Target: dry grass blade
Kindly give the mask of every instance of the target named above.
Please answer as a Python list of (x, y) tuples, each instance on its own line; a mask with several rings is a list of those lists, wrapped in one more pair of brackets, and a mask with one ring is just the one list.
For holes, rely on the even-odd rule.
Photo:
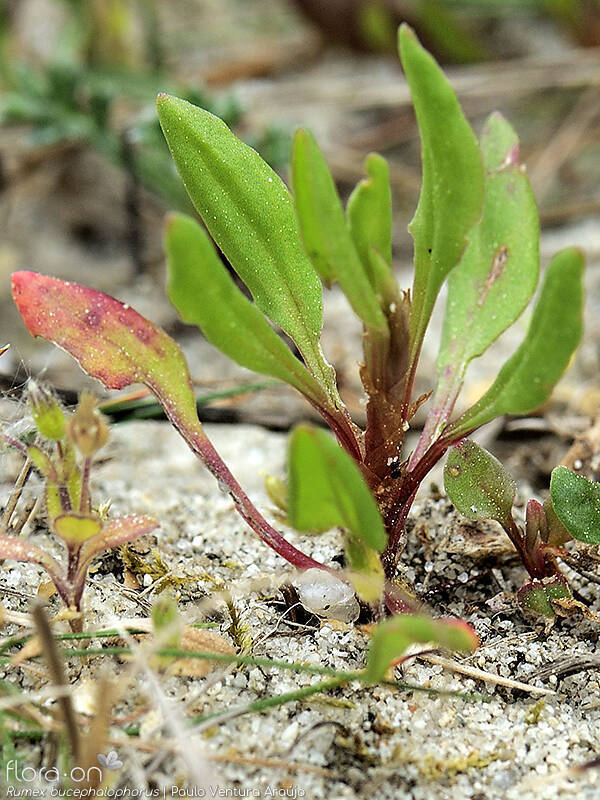
[[(143, 673), (150, 688), (158, 711), (165, 725), (170, 731), (175, 741), (176, 747), (181, 759), (185, 765), (189, 781), (187, 788), (197, 787), (200, 791), (204, 790), (207, 797), (211, 786), (218, 786), (218, 781), (209, 761), (204, 753), (204, 745), (198, 736), (191, 736), (190, 731), (175, 704), (166, 695), (155, 673), (149, 666), (149, 648), (140, 646), (134, 639), (122, 626), (120, 620), (116, 619), (111, 621), (116, 629), (120, 629), (121, 635), (125, 640), (132, 651), (133, 656), (129, 672), (130, 676), (139, 673)], [(151, 651), (160, 647), (160, 642), (152, 642)], [(163, 745), (161, 741), (161, 750)]]
[[(211, 753), (210, 760), (217, 763), (231, 763), (285, 770), (291, 772), (305, 772), (329, 778), (338, 778), (338, 774), (334, 771), (311, 764), (275, 758), (263, 758), (252, 756), (245, 756), (236, 752), (229, 752), (225, 753)], [(162, 739), (156, 742), (148, 741), (137, 741), (130, 739), (119, 738), (111, 738), (107, 744), (119, 752), (123, 752), (127, 748), (144, 753), (166, 753), (177, 755), (180, 751), (181, 743), (173, 739)], [(226, 796), (215, 792), (214, 797)]]
[(70, 694), (72, 690), (70, 686), (61, 686), (63, 687), (52, 686), (42, 690), (25, 694), (11, 695), (4, 697), (0, 697), (0, 712), (11, 710), (30, 704), (40, 704), (50, 700), (60, 699)]
[(571, 113), (551, 138), (549, 142), (532, 164), (529, 171), (538, 202), (541, 203), (547, 194), (557, 173), (566, 162), (576, 154), (578, 150), (585, 141), (591, 125), (600, 114), (600, 105), (598, 101), (598, 86), (593, 86), (584, 91), (577, 102)]
[[(51, 677), (56, 686), (60, 688), (70, 689), (65, 676), (63, 665), (51, 628), (42, 606), (39, 602), (32, 608), (32, 614), (45, 657), (47, 662)], [(73, 757), (76, 763), (79, 763), (80, 749), (80, 736), (70, 693), (68, 691), (58, 697), (58, 701), (62, 711)]]
[(552, 675), (559, 677), (565, 677), (589, 670), (600, 669), (600, 655), (576, 653), (578, 654), (553, 661), (546, 664), (534, 673), (535, 677), (544, 680), (548, 679)]
[[(32, 471), (33, 465), (29, 458), (27, 457), (16, 480), (12, 491), (7, 503), (0, 525), (0, 533), (5, 534), (9, 529), (14, 512), (21, 496), (24, 487)], [(33, 505), (28, 510), (31, 512)], [(28, 513), (25, 522), (29, 515)], [(22, 528), (25, 523), (20, 527)]]
[[(182, 633), (180, 643), (181, 649), (189, 651), (205, 651), (235, 655), (235, 649), (221, 636), (213, 632), (186, 626)], [(215, 666), (214, 662), (193, 659), (177, 658), (169, 666), (169, 674), (190, 677), (205, 677)]]
[(600, 757), (598, 757), (586, 762), (560, 771), (551, 773), (545, 776), (536, 775), (528, 778), (521, 783), (520, 787), (523, 789), (536, 789), (551, 785), (556, 788), (556, 781), (567, 779), (576, 778), (583, 775), (590, 770), (600, 768)]
[(524, 683), (507, 678), (442, 657), (434, 655), (418, 655), (419, 659), (434, 664), (475, 679), (538, 695), (553, 695), (557, 693), (552, 690), (543, 688)]
[(97, 758), (99, 753), (103, 753), (107, 742), (111, 717), (111, 710), (116, 694), (114, 684), (108, 679), (108, 675), (105, 671), (100, 677), (97, 683), (96, 690), (95, 714), (89, 730), (82, 745), (81, 764), (89, 781), (89, 788), (97, 788), (102, 777), (96, 774), (96, 771), (88, 769), (98, 764)]

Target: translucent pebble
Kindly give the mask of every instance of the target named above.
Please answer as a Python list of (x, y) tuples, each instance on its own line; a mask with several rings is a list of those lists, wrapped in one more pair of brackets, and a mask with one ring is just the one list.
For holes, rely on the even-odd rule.
[(316, 615), (349, 623), (354, 621), (358, 618), (360, 610), (353, 588), (329, 572), (316, 568), (312, 568), (302, 573), (292, 582), (297, 591), (301, 604), (310, 612)]

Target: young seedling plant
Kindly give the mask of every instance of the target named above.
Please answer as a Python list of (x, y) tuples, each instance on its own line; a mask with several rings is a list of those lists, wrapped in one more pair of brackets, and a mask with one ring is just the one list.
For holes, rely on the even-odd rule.
[[(422, 188), (410, 229), (414, 242), (413, 290), (401, 291), (392, 272), (391, 196), (387, 163), (376, 153), (366, 157), (365, 175), (343, 208), (324, 158), (313, 136), (304, 129), (295, 134), (290, 187), (217, 117), (178, 98), (160, 94), (157, 112), (174, 161), (205, 227), (189, 217), (174, 214), (167, 222), (168, 292), (184, 321), (197, 325), (209, 341), (242, 366), (291, 384), (318, 412), (336, 439), (316, 427), (299, 426), (290, 439), (287, 487), (275, 487), (291, 527), (312, 534), (337, 526), (344, 530), (347, 568), (344, 576), (375, 611), (410, 612), (417, 606), (394, 585), (407, 516), (420, 483), (450, 447), (498, 416), (531, 412), (545, 402), (568, 364), (581, 336), (583, 257), (577, 249), (564, 249), (549, 264), (525, 338), (481, 400), (461, 415), (452, 415), (470, 361), (482, 354), (523, 312), (536, 289), (539, 270), (539, 224), (535, 201), (519, 155), (517, 135), (498, 112), (491, 115), (478, 142), (446, 77), (407, 26), (399, 31), (399, 53), (411, 93), (421, 138)], [(30, 272), (13, 275), (13, 296), (31, 334), (44, 336), (72, 354), (86, 371), (113, 389), (142, 381), (154, 392), (173, 425), (233, 499), (239, 513), (263, 541), (299, 570), (332, 568), (314, 560), (293, 545), (260, 514), (217, 453), (198, 421), (188, 368), (179, 347), (163, 331), (120, 302), (94, 290)], [(321, 351), (322, 287), (338, 283), (363, 325), (363, 360), (360, 375), (366, 396), (366, 427), (359, 429), (340, 398), (333, 369)], [(438, 293), (447, 281), (448, 295), (435, 384), (431, 393), (414, 397), (415, 376), (424, 338)], [(428, 418), (414, 453), (404, 453), (404, 439), (416, 410), (428, 400)], [(236, 286), (219, 257), (215, 243), (248, 288), (253, 302)], [(272, 327), (283, 330), (298, 348), (298, 359)]]
[(43, 442), (30, 444), (6, 436), (2, 437), (29, 458), (45, 480), (45, 499), (49, 528), (62, 542), (66, 551), (66, 563), (60, 564), (49, 552), (19, 536), (0, 534), (0, 558), (34, 563), (42, 567), (48, 574), (66, 607), (70, 611), (69, 622), (75, 632), (82, 631), (82, 600), (88, 569), (94, 558), (102, 552), (130, 542), (157, 527), (156, 521), (150, 517), (136, 515), (108, 521), (92, 504), (89, 481), (93, 456), (108, 440), (108, 425), (95, 409), (96, 401), (92, 394), (84, 392), (76, 409), (68, 419), (53, 396), (35, 383), (30, 382), (28, 396), (34, 422), (38, 433)]
[(531, 579), (517, 593), (518, 602), (526, 611), (552, 618), (561, 607), (567, 610), (575, 606), (589, 615), (588, 610), (573, 600), (566, 577), (561, 573), (557, 559), (564, 553), (564, 544), (573, 539), (594, 545), (600, 544), (600, 485), (563, 466), (554, 469), (551, 476), (550, 495), (543, 504), (531, 498), (526, 505), (525, 526), (522, 530), (514, 519), (513, 510), (517, 487), (513, 478), (496, 458), (472, 441), (466, 440), (453, 447), (449, 454), (444, 469), (444, 480), (447, 494), (460, 513), (472, 520), (493, 519), (500, 524), (509, 537)]

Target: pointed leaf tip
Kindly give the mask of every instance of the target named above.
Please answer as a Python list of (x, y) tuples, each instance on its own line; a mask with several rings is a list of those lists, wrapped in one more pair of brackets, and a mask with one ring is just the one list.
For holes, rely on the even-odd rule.
[(295, 135), (292, 157), (292, 180), (296, 213), (305, 249), (316, 271), (328, 286), (338, 282), (354, 311), (368, 329), (387, 331), (387, 324), (347, 225), (343, 209), (331, 174), (324, 156), (312, 134), (301, 128)]
[(190, 197), (213, 239), (250, 291), (259, 309), (292, 338), (310, 367), (318, 373), (327, 372), (318, 344), (322, 322), (322, 286), (302, 246), (290, 193), (280, 178), (253, 149), (238, 139), (222, 120), (207, 111), (179, 98), (164, 95), (157, 100), (159, 120), (176, 165)]
[(409, 38), (416, 39), (416, 34), (412, 27), (408, 23), (404, 22), (399, 26), (398, 33), (399, 42), (404, 38)]
[(399, 35), (399, 53), (406, 80), (409, 86), (421, 140), (422, 182), (418, 205), (409, 227), (414, 243), (414, 275), (411, 317), (411, 359), (418, 356), (437, 295), (447, 275), (459, 260), (467, 244), (467, 234), (480, 216), (484, 198), (484, 165), (477, 140), (463, 113), (453, 89), (437, 62), (423, 47), (410, 29), (402, 28)]

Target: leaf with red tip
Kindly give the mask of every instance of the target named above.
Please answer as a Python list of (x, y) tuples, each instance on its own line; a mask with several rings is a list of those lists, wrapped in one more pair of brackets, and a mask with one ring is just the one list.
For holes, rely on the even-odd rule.
[(14, 300), (31, 334), (43, 337), (53, 342), (76, 358), (87, 373), (98, 379), (108, 388), (119, 389), (136, 382), (146, 383), (167, 405), (195, 415), (195, 402), (187, 365), (181, 349), (167, 334), (126, 304), (95, 290), (73, 283), (27, 271), (12, 274), (12, 289)]
[(457, 619), (436, 620), (420, 615), (399, 615), (386, 620), (376, 626), (370, 648), (366, 672), (367, 679), (373, 683), (382, 679), (390, 666), (400, 658), (409, 646), (415, 643), (423, 644), (430, 643), (460, 652), (470, 652), (476, 649), (479, 644), (479, 640), (475, 632), (467, 623)]
[(517, 593), (517, 599), (520, 606), (524, 611), (535, 615), (553, 618), (556, 613), (551, 601), (569, 600), (571, 593), (566, 578), (561, 575), (555, 575), (543, 580), (535, 580), (522, 586)]

